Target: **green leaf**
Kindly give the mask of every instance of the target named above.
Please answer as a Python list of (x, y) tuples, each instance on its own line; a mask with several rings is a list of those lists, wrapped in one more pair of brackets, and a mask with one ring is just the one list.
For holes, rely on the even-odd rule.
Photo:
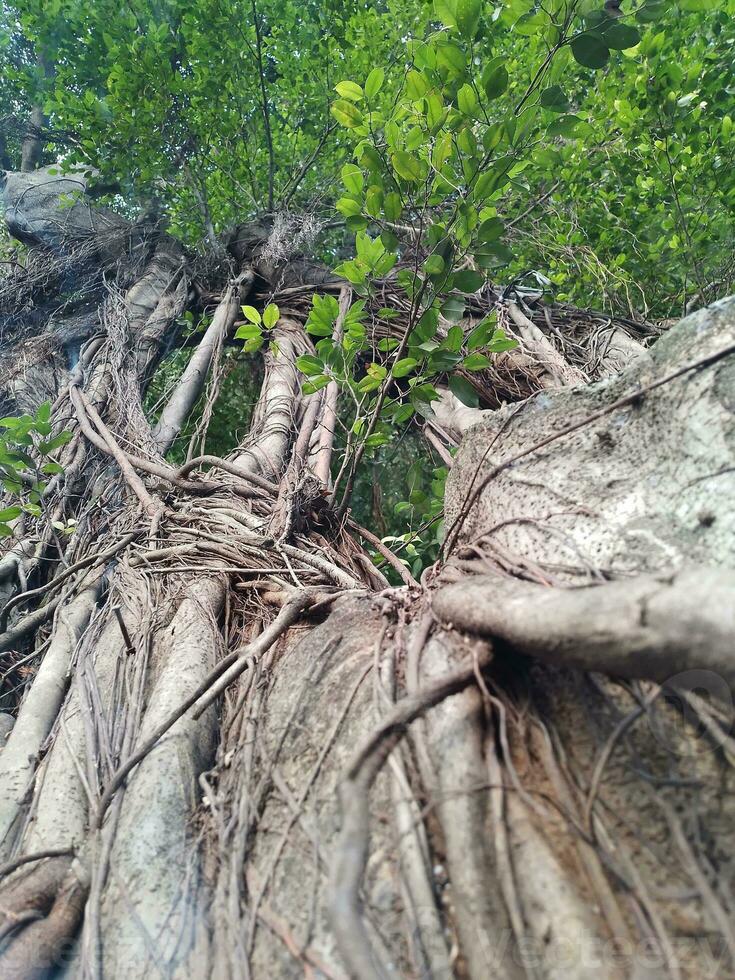
[(479, 406), (479, 398), (470, 382), (466, 379), (460, 376), (455, 375), (449, 378), (449, 387), (452, 393), (465, 405), (473, 408)]
[(311, 378), (309, 381), (303, 383), (301, 390), (303, 394), (311, 394), (327, 386), (332, 379), (327, 375), (322, 374)]
[(462, 327), (458, 325), (454, 325), (448, 330), (447, 335), (442, 345), (442, 347), (456, 354), (461, 348), (463, 340), (463, 332)]
[(36, 417), (37, 421), (45, 423), (49, 421), (51, 413), (51, 403), (48, 400), (39, 406), (36, 413)]
[(443, 258), (440, 254), (434, 253), (427, 258), (423, 264), (423, 268), (426, 274), (430, 276), (440, 276), (444, 271), (445, 267), (445, 263)]
[(560, 85), (552, 85), (545, 89), (541, 94), (539, 101), (541, 106), (554, 112), (566, 112), (569, 107), (569, 100)]
[(722, 4), (722, 0), (680, 0), (681, 9), (687, 11), (691, 11), (699, 13), (711, 10), (715, 10)]
[(451, 322), (457, 322), (463, 318), (465, 311), (465, 300), (460, 297), (451, 296), (446, 299), (441, 308), (442, 315)]
[(471, 371), (476, 371), (485, 369), (490, 366), (490, 361), (488, 357), (479, 353), (471, 353), (462, 362), (462, 368)]
[(37, 448), (44, 455), (53, 451), (67, 444), (72, 438), (72, 433), (68, 431), (64, 431), (50, 440), (40, 442)]
[(435, 14), (442, 22), (446, 27), (457, 27), (457, 0), (433, 0), (433, 6)]
[(370, 376), (378, 378), (379, 380), (383, 380), (387, 375), (387, 369), (384, 365), (373, 362), (367, 367), (367, 372)]
[(324, 363), (321, 359), (311, 355), (302, 355), (296, 359), (296, 365), (299, 370), (308, 376), (318, 375), (324, 373)]
[(22, 508), (19, 506), (10, 506), (0, 511), (0, 521), (6, 522), (19, 517), (22, 512)]
[(405, 422), (413, 416), (415, 409), (409, 404), (402, 404), (395, 407), (393, 414), (393, 423), (398, 424)]
[(397, 261), (398, 257), (397, 253), (390, 253), (386, 252), (374, 263), (374, 271), (376, 276), (383, 277), (393, 268)]
[(406, 80), (406, 92), (409, 98), (414, 101), (422, 98), (428, 90), (429, 86), (427, 81), (421, 73), (412, 69), (407, 73)]
[(382, 88), (385, 74), (384, 69), (380, 67), (375, 67), (370, 73), (366, 79), (364, 89), (365, 95), (369, 100), (374, 98)]
[(366, 276), (365, 269), (358, 264), (354, 259), (341, 264), (334, 269), (335, 274), (346, 279), (354, 285), (360, 285), (365, 282)]
[(252, 306), (247, 305), (241, 307), (244, 316), (253, 324), (260, 325), (262, 321), (260, 312)]
[(330, 110), (335, 119), (344, 127), (354, 129), (363, 124), (363, 115), (359, 109), (351, 102), (344, 100), (337, 100), (332, 105)]
[(362, 211), (360, 203), (353, 198), (344, 197), (338, 200), (335, 206), (338, 211), (346, 217), (355, 217), (360, 215)]
[(331, 337), (339, 309), (338, 303), (335, 297), (328, 295), (322, 297), (315, 294), (312, 299), (312, 309), (307, 320), (306, 329), (309, 334), (316, 336)]
[(570, 43), (573, 56), (578, 63), (587, 68), (596, 69), (602, 68), (607, 63), (609, 56), (609, 51), (607, 46), (599, 35), (588, 32), (576, 36)]
[(482, 222), (477, 232), (477, 237), (480, 242), (487, 243), (498, 240), (502, 235), (504, 231), (504, 223), (499, 217), (492, 217)]
[(513, 254), (509, 247), (503, 243), (499, 242), (485, 244), (479, 247), (474, 253), (475, 260), (480, 267), (484, 269), (490, 269), (500, 264), (504, 264), (509, 262), (513, 259)]
[(473, 115), (478, 105), (477, 96), (472, 86), (466, 83), (460, 87), (457, 96), (457, 104), (460, 111), (464, 114), (469, 116)]
[(420, 180), (422, 171), (420, 161), (415, 157), (405, 151), (398, 151), (392, 155), (391, 160), (394, 169), (399, 176), (408, 181), (412, 182), (416, 182)]
[(465, 293), (473, 293), (480, 289), (485, 283), (485, 277), (482, 273), (470, 269), (466, 269), (455, 273), (453, 279), (454, 288)]
[(482, 9), (482, 4), (481, 0), (456, 0), (455, 15), (458, 29), (462, 35), (469, 38), (473, 38), (477, 30)]
[(509, 83), (509, 75), (504, 63), (499, 63), (491, 67), (487, 74), (483, 74), (483, 85), (485, 93), (488, 99), (492, 100), (497, 98), (505, 92)]
[(397, 361), (392, 370), (392, 374), (394, 378), (400, 378), (409, 374), (416, 366), (418, 362), (416, 359), (409, 357)]
[(462, 359), (459, 353), (442, 349), (438, 349), (431, 353), (429, 357), (429, 368), (432, 373), (440, 373), (452, 371)]
[(529, 12), (520, 17), (513, 26), (513, 30), (518, 34), (525, 37), (531, 37), (540, 33), (548, 26), (549, 22), (548, 18), (542, 11), (537, 12)]
[(579, 127), (583, 122), (580, 118), (574, 115), (562, 115), (551, 122), (546, 131), (546, 135), (551, 138), (562, 136), (563, 137), (570, 138), (574, 137)]
[(498, 328), (494, 332), (492, 339), (487, 346), (488, 351), (492, 353), (499, 353), (517, 348), (519, 345), (517, 340), (507, 337), (505, 333), (502, 329)]
[(365, 375), (358, 383), (357, 387), (360, 392), (365, 393), (376, 390), (381, 386), (381, 380), (371, 375)]
[[(635, 12), (637, 19), (643, 23), (650, 23), (655, 21), (664, 16), (667, 10), (668, 4), (667, 0), (649, 0)], [(699, 0), (695, 1), (699, 4)]]
[(416, 325), (416, 332), (421, 341), (427, 341), (432, 339), (437, 332), (439, 319), (439, 311), (432, 307), (423, 312)]
[(400, 195), (397, 192), (393, 191), (385, 195), (383, 205), (383, 209), (386, 219), (390, 221), (397, 221), (401, 214), (402, 210), (402, 204)]
[(608, 48), (615, 50), (626, 50), (635, 46), (641, 41), (641, 35), (635, 27), (620, 23), (613, 23), (603, 31), (603, 39)]
[(278, 306), (272, 303), (265, 308), (263, 316), (263, 323), (267, 329), (271, 329), (275, 327), (280, 317), (280, 312)]
[(361, 86), (353, 81), (345, 80), (336, 84), (335, 89), (342, 98), (356, 102), (362, 101), (363, 96), (363, 90)]
[(13, 535), (13, 529), (8, 525), (0, 522), (0, 537), (9, 537)]
[(473, 198), (477, 201), (482, 201), (488, 198), (508, 181), (508, 173), (515, 161), (513, 156), (507, 155), (496, 160), (489, 169), (480, 175), (476, 182), (472, 192)]
[(260, 326), (253, 324), (240, 325), (235, 333), (235, 339), (239, 339), (248, 340), (253, 338), (262, 336), (262, 330)]
[(460, 75), (464, 73), (466, 62), (465, 54), (460, 47), (452, 43), (446, 43), (438, 48), (437, 53), (437, 60), (439, 65), (455, 75)]
[(363, 185), (363, 175), (361, 169), (353, 164), (345, 164), (342, 168), (341, 172), (342, 180), (348, 192), (357, 195), (362, 191)]

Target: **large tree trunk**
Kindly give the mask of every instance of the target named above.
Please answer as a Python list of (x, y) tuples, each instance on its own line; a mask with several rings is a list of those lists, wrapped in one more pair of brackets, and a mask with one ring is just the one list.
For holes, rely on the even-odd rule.
[[(641, 331), (563, 308), (525, 312), (513, 302), (499, 308), (523, 344), (479, 381), (485, 404), (518, 403), (491, 412), (463, 410), (446, 394), (427, 435), (461, 440), (447, 487), (445, 558), (419, 585), (391, 589), (361, 547), (323, 506), (334, 402), (328, 390), (303, 397), (294, 358), (310, 348), (302, 310), (315, 285), (339, 293), (341, 286), (307, 259), (274, 269), (262, 258), (264, 233), (251, 227), (234, 234), (209, 325), (154, 428), (143, 414), (142, 395), (156, 363), (176, 341), (178, 316), (196, 298), (182, 249), (154, 229), (132, 226), (65, 197), (84, 180), (39, 172), (5, 178), (8, 227), (33, 249), (25, 269), (0, 283), (4, 415), (54, 401), (54, 425), (74, 433), (63, 453), (64, 476), (48, 483), (42, 519), (20, 518), (0, 567), (6, 604), (0, 646), (23, 695), (0, 764), (2, 976), (179, 977), (582, 977), (729, 976), (735, 967), (732, 697), (735, 526), (729, 502), (735, 489), (735, 303), (690, 316), (645, 353)], [(249, 437), (226, 460), (203, 456), (176, 470), (163, 457), (199, 397), (245, 298), (259, 305), (273, 284), (282, 314)], [(581, 351), (585, 332), (594, 334), (595, 364), (567, 361), (553, 339), (566, 331)], [(58, 542), (48, 518), (78, 520), (58, 568)]]

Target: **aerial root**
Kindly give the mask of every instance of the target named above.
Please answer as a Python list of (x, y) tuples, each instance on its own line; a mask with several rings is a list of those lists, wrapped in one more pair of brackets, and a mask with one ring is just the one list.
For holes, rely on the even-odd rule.
[(550, 587), (497, 575), (477, 575), (440, 589), (432, 596), (432, 609), (439, 618), (469, 632), (501, 639), (517, 650), (556, 666), (600, 672), (619, 677), (649, 679), (660, 683), (676, 681), (676, 675), (692, 670), (706, 670), (720, 678), (724, 698), (735, 683), (735, 656), (731, 639), (735, 633), (735, 573), (725, 568), (689, 566), (667, 576), (643, 575), (580, 588)]
[(404, 735), (409, 724), (425, 712), (447, 698), (464, 690), (476, 681), (475, 667), (459, 670), (422, 691), (399, 702), (357, 751), (348, 769), (340, 791), (342, 826), (334, 857), (329, 888), (329, 915), (340, 952), (352, 975), (359, 980), (383, 980), (387, 975), (386, 969), (377, 961), (363, 918), (360, 899), (360, 888), (368, 856), (369, 828), (368, 794), (373, 783), (392, 751)]

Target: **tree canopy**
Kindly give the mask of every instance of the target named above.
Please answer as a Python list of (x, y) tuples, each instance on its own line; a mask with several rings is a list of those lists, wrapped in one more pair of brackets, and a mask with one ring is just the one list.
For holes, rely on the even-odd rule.
[[(674, 317), (698, 294), (704, 301), (732, 282), (732, 96), (733, 5), (729, 0), (646, 0), (604, 5), (596, 0), (480, 2), (286, 2), (223, 0), (112, 3), (105, 0), (4, 3), (0, 79), (7, 154), (18, 153), (18, 137), (35, 104), (42, 105), (48, 124), (44, 159), (94, 167), (101, 185), (116, 185), (117, 203), (134, 213), (155, 207), (166, 213), (171, 231), (191, 246), (249, 216), (288, 209), (313, 214), (321, 224), (334, 224), (335, 191), (345, 164), (367, 166), (356, 120), (365, 109), (377, 115), (370, 125), (404, 171), (392, 173), (412, 190), (411, 155), (457, 187), (466, 186), (472, 166), (507, 168), (482, 189), (484, 204), (512, 223), (510, 250), (496, 257), (505, 279), (539, 270), (558, 298), (654, 317)], [(387, 213), (372, 194), (361, 213), (375, 221), (400, 212), (389, 197)], [(335, 230), (323, 243), (337, 252), (350, 237)], [(341, 205), (348, 229), (358, 224), (348, 204)]]

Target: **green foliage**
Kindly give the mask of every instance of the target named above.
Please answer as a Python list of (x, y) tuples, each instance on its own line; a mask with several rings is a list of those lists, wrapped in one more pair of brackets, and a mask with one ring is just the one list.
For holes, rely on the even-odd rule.
[[(438, 196), (466, 186), (471, 170), (491, 152), (469, 208), (496, 207), (501, 217), (516, 217), (554, 186), (554, 194), (510, 232), (509, 241), (483, 253), (482, 271), (509, 278), (537, 268), (550, 277), (558, 298), (655, 316), (677, 315), (696, 292), (708, 300), (732, 287), (733, 194), (732, 53), (735, 36), (735, 0), (624, 0), (619, 19), (604, 13), (602, 0), (501, 0), (495, 2), (392, 0), (380, 5), (352, 0), (257, 0), (255, 6), (222, 0), (115, 3), (111, 0), (17, 0), (0, 11), (0, 103), (21, 126), (34, 103), (41, 103), (62, 143), (47, 145), (46, 158), (96, 167), (103, 182), (118, 181), (125, 208), (157, 206), (168, 214), (172, 231), (193, 244), (200, 240), (209, 217), (216, 232), (264, 209), (273, 183), (274, 206), (328, 200), (341, 171), (346, 193), (336, 203), (349, 231), (364, 230), (381, 211), (386, 221), (404, 222), (427, 179)], [(18, 167), (19, 129), (3, 126), (0, 153)], [(456, 220), (469, 227), (472, 211)], [(347, 158), (359, 146), (360, 159)]]
[[(10, 523), (24, 512), (34, 517), (41, 517), (43, 496), (47, 483), (47, 477), (62, 473), (63, 469), (54, 457), (54, 453), (70, 440), (71, 434), (65, 431), (53, 436), (50, 420), (51, 405), (47, 402), (41, 405), (34, 416), (28, 414), (0, 418), (0, 481), (14, 503), (0, 510), (0, 537), (9, 537), (13, 532)], [(63, 524), (61, 529), (70, 533)]]
[(248, 322), (238, 327), (235, 338), (244, 340), (243, 351), (247, 353), (254, 353), (261, 349), (265, 342), (268, 334), (277, 324), (280, 314), (277, 304), (270, 303), (264, 310), (262, 314), (255, 307), (247, 305), (241, 307), (242, 311)]
[[(633, 17), (604, 22), (595, 3), (586, 18), (591, 32), (580, 37), (600, 36), (609, 52), (604, 70), (594, 73), (565, 73), (539, 97), (554, 141), (536, 146), (519, 185), (511, 188), (506, 205), (510, 210), (526, 212), (529, 190), (555, 188), (553, 195), (519, 230), (509, 271), (515, 276), (536, 268), (551, 278), (556, 298), (653, 318), (680, 316), (690, 299), (701, 305), (733, 290), (733, 249), (735, 186), (732, 165), (735, 143), (732, 138), (732, 52), (735, 41), (735, 3), (719, 0), (706, 5), (660, 1), (623, 5), (623, 10), (637, 9)], [(568, 113), (555, 125), (551, 113)]]

